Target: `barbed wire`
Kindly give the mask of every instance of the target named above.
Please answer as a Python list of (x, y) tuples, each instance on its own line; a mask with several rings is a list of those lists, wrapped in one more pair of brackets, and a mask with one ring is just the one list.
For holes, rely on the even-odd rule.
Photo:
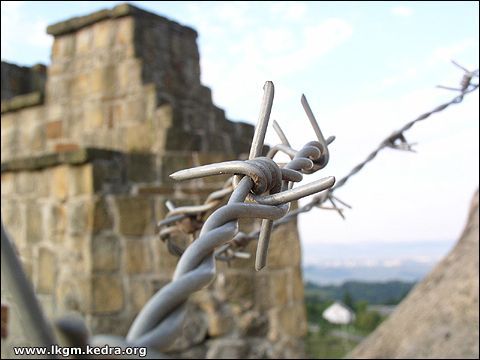
[[(175, 180), (187, 180), (216, 175), (229, 174), (233, 175), (231, 184), (227, 183), (227, 188), (233, 187), (227, 203), (214, 211), (204, 223), (197, 238), (182, 254), (177, 265), (171, 282), (162, 287), (144, 306), (133, 322), (125, 339), (106, 335), (93, 338), (93, 342), (120, 343), (138, 347), (147, 347), (156, 351), (165, 351), (182, 331), (187, 301), (191, 294), (205, 287), (214, 279), (216, 270), (215, 251), (236, 236), (239, 231), (238, 221), (243, 218), (256, 219), (263, 219), (263, 224), (258, 233), (258, 241), (256, 268), (258, 270), (265, 266), (270, 235), (274, 220), (278, 220), (287, 214), (291, 202), (327, 190), (335, 184), (335, 178), (330, 176), (295, 188), (290, 184), (302, 181), (304, 173), (312, 173), (326, 167), (329, 157), (328, 146), (305, 98), (301, 99), (318, 140), (306, 143), (300, 151), (290, 152), (291, 160), (282, 168), (272, 160), (278, 149), (264, 157), (260, 156), (264, 141), (273, 101), (274, 87), (272, 82), (267, 82), (264, 88), (265, 92), (248, 160), (216, 163), (178, 171), (170, 176)], [(188, 213), (192, 208), (180, 211), (168, 203), (171, 217)], [(210, 201), (214, 202), (228, 193), (224, 189), (210, 195)], [(209, 202), (205, 208), (210, 208)]]
[[(479, 70), (470, 71), (452, 60), (453, 64), (464, 71), (459, 88), (450, 87), (438, 85), (439, 88), (460, 92), (459, 95), (410, 121), (387, 137), (361, 162), (352, 168), (348, 174), (337, 180), (334, 187), (315, 196), (307, 203), (297, 209), (291, 211), (283, 217), (273, 222), (271, 230), (296, 219), (299, 214), (308, 212), (315, 208), (337, 211), (341, 217), (345, 219), (344, 209), (340, 208), (339, 204), (347, 208), (352, 207), (334, 195), (335, 191), (343, 186), (355, 175), (363, 169), (365, 165), (374, 160), (381, 151), (386, 148), (414, 152), (414, 143), (410, 143), (406, 140), (405, 133), (417, 123), (425, 120), (435, 114), (443, 111), (452, 105), (461, 103), (466, 95), (477, 90), (479, 85), (471, 82), (479, 76)], [(204, 216), (211, 210), (223, 202), (225, 198), (233, 188), (228, 186), (230, 180), (227, 181), (222, 193), (217, 192), (211, 194), (202, 205), (178, 208), (167, 214), (166, 219), (158, 223), (159, 229), (165, 226), (174, 224), (180, 220), (188, 219), (186, 223), (201, 223)], [(217, 249), (216, 256), (218, 260), (229, 261), (235, 258), (246, 258), (250, 255), (241, 251), (250, 241), (255, 240), (260, 236), (260, 230), (255, 230), (249, 233), (240, 232), (228, 243)], [(272, 157), (279, 151), (284, 153), (291, 157), (295, 155), (296, 151), (290, 147), (290, 143), (278, 124), (274, 121), (273, 126), (282, 143), (273, 147), (268, 154)], [(175, 254), (180, 255), (184, 251), (179, 247), (174, 245), (170, 236), (172, 227), (160, 230), (160, 238), (168, 244), (170, 250), (176, 248)], [(334, 136), (325, 141), (328, 145), (333, 141)], [(306, 108), (307, 115), (314, 118), (310, 110)], [(322, 206), (327, 200), (332, 207)], [(191, 225), (187, 230), (195, 231)], [(303, 95), (302, 104), (305, 108)]]

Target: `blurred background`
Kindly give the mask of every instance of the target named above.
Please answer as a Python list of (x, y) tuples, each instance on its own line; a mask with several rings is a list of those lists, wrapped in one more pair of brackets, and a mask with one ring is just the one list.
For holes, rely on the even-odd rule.
[[(132, 4), (192, 27), (198, 31), (202, 83), (212, 88), (213, 102), (225, 110), (228, 118), (254, 124), (257, 118), (264, 81), (271, 80), (275, 85), (275, 100), (271, 118), (279, 122), (294, 147), (300, 146), (311, 129), (300, 103), (300, 94), (305, 94), (326, 136), (335, 135), (337, 140), (331, 145), (330, 164), (312, 179), (332, 175), (340, 178), (365, 157), (389, 134), (417, 116), (454, 97), (457, 93), (435, 87), (439, 85), (457, 87), (463, 73), (449, 61), (454, 60), (470, 70), (478, 68), (479, 48), (478, 30), (479, 20), (478, 2), (289, 2), (169, 2), (131, 1)], [(479, 103), (477, 94), (466, 97), (462, 104), (450, 108), (417, 125), (407, 133), (407, 140), (417, 143), (414, 153), (386, 149), (335, 195), (353, 207), (345, 211), (346, 221), (332, 211), (314, 210), (301, 216), (298, 223), (302, 243), (304, 278), (307, 283), (307, 311), (311, 325), (309, 338), (312, 356), (329, 357), (342, 356), (375, 328), (454, 245), (464, 227), (472, 194), (479, 185)], [(48, 65), (52, 38), (44, 32), (48, 24), (120, 4), (116, 1), (76, 2), (39, 2), (14, 1), (1, 3), (1, 59), (28, 66), (41, 62)], [(323, 314), (336, 300), (357, 315), (342, 324), (326, 320)], [(276, 136), (271, 128), (267, 135), (267, 143), (276, 143)]]

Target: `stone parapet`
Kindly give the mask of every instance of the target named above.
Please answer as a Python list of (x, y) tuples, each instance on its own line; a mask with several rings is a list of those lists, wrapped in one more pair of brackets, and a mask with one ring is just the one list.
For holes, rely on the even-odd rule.
[[(213, 104), (210, 89), (201, 84), (196, 31), (165, 18), (128, 5), (120, 5), (110, 10), (104, 10), (50, 26), (47, 31), (53, 35), (52, 61), (47, 70), (45, 93), (19, 93), (13, 87), (5, 90), (15, 95), (4, 102), (2, 97), (1, 148), (2, 220), (14, 240), (24, 267), (49, 318), (54, 318), (72, 312), (82, 315), (93, 333), (125, 334), (135, 316), (150, 297), (171, 279), (177, 260), (155, 233), (156, 223), (166, 216), (165, 200), (172, 200), (176, 206), (199, 204), (213, 191), (221, 187), (226, 177), (209, 177), (188, 182), (175, 183), (168, 177), (171, 173), (184, 168), (247, 157), (254, 129), (250, 124), (227, 121), (224, 111)], [(301, 357), (306, 324), (300, 263), (301, 253), (295, 221), (273, 232), (267, 267), (259, 273), (254, 272), (253, 259), (236, 259), (229, 264), (219, 263), (217, 279), (207, 288), (195, 294), (188, 304), (188, 323), (183, 336), (171, 347), (176, 356), (195, 358), (239, 356), (252, 357)], [(186, 247), (192, 239), (178, 235), (174, 240)], [(241, 229), (248, 231), (260, 225), (241, 221)], [(251, 243), (245, 251), (255, 254), (255, 244)], [(6, 343), (16, 343), (13, 335)], [(4, 90), (2, 61), (2, 95)]]

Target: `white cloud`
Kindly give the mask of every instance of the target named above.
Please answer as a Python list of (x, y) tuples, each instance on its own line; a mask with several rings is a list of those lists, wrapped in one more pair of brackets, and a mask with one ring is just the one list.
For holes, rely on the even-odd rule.
[[(21, 55), (22, 47), (27, 47), (41, 49), (49, 49), (52, 43), (52, 37), (46, 34), (46, 28), (47, 24), (44, 20), (38, 19), (34, 19), (24, 16), (24, 10), (25, 1), (12, 2), (14, 1), (1, 1), (1, 53), (2, 59), (14, 61)], [(22, 44), (21, 48), (16, 44)]]
[(413, 11), (410, 7), (404, 6), (396, 6), (391, 9), (391, 13), (397, 16), (406, 17), (413, 15)]
[(473, 60), (478, 62), (478, 40), (472, 37), (471, 38), (467, 38), (453, 44), (435, 49), (427, 61), (427, 65), (433, 65), (438, 63), (442, 63), (449, 62), (452, 60), (456, 60), (457, 57), (462, 56), (466, 51), (476, 48), (477, 58)]
[[(346, 43), (353, 33), (353, 28), (348, 22), (339, 18), (330, 18), (317, 23), (295, 27), (279, 25), (275, 27), (261, 26), (254, 26), (251, 31), (247, 28), (235, 37), (231, 34), (221, 34), (217, 32), (203, 33), (208, 42), (203, 49), (201, 60), (203, 82), (213, 87), (214, 91), (214, 99), (217, 104), (244, 119), (256, 119), (254, 107), (258, 104), (253, 104), (249, 107), (239, 103), (238, 99), (249, 98), (258, 91), (265, 80), (275, 80), (281, 87), (284, 80), (293, 75), (308, 72), (309, 67), (313, 66), (321, 58), (333, 52), (339, 47)], [(211, 25), (199, 30), (211, 31)]]

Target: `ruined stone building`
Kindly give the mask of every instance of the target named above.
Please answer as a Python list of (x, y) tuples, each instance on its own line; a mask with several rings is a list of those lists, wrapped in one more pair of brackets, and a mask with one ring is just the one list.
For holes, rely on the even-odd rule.
[[(177, 205), (197, 203), (204, 200), (207, 194), (220, 187), (224, 180), (216, 177), (182, 183), (173, 183), (167, 176), (177, 170), (202, 164), (237, 158), (248, 151), (253, 133), (252, 125), (226, 120), (224, 111), (213, 104), (210, 89), (200, 83), (199, 55), (195, 30), (127, 4), (51, 25), (46, 31), (54, 37), (50, 65), (27, 68), (1, 62), (1, 171), (2, 221), (14, 241), (25, 270), (48, 317), (54, 319), (73, 312), (82, 316), (93, 334), (106, 333), (125, 335), (134, 317), (149, 298), (171, 278), (177, 260), (155, 234), (155, 223), (166, 215), (165, 200), (170, 199)], [(190, 357), (291, 357), (302, 355), (302, 337), (306, 331), (299, 243), (296, 224), (292, 223), (273, 235), (267, 269), (255, 273), (252, 259), (218, 264), (219, 276), (209, 288), (196, 294), (190, 302), (184, 337), (176, 343), (175, 350)], [(2, 355), (11, 353), (10, 344), (28, 344), (28, 333), (11, 310), (8, 337), (2, 340)], [(16, 306), (2, 282), (2, 304)], [(248, 251), (254, 250), (256, 244), (250, 244)]]

